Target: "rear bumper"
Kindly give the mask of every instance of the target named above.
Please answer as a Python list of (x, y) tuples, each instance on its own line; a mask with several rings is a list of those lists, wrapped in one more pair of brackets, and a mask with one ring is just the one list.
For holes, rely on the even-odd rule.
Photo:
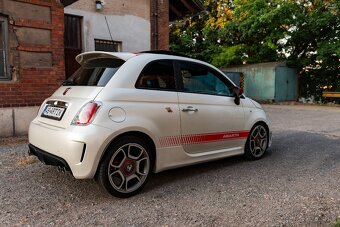
[(70, 167), (69, 166), (65, 160), (57, 156), (51, 154), (38, 148), (31, 144), (28, 145), (29, 149), (29, 153), (30, 155), (34, 155), (42, 162), (47, 165), (57, 166), (65, 168), (67, 171), (71, 171)]
[(29, 141), (30, 151), (40, 159), (44, 163), (48, 165), (60, 166), (71, 171), (73, 176), (78, 179), (82, 179), (93, 178), (95, 174), (102, 154), (106, 148), (107, 144), (110, 142), (113, 131), (106, 128), (90, 124), (87, 126), (70, 126), (65, 129), (52, 126), (42, 123), (36, 120), (33, 120), (30, 125), (29, 130)]

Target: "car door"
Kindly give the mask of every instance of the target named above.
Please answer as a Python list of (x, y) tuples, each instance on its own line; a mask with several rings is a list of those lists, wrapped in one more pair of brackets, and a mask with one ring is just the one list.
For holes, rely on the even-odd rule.
[(133, 104), (130, 103), (126, 110), (134, 113), (134, 118), (138, 123), (149, 130), (156, 138), (157, 136), (162, 147), (178, 146), (181, 144), (176, 144), (170, 143), (170, 138), (177, 137), (180, 135), (180, 125), (179, 114), (178, 99), (174, 69), (172, 60), (162, 59), (164, 60), (155, 60), (149, 63), (145, 66), (136, 82), (135, 86), (137, 89), (133, 91)]
[(182, 145), (185, 151), (190, 154), (195, 154), (199, 155), (206, 152), (224, 152), (236, 150), (243, 146), (247, 137), (248, 132), (244, 130), (244, 114), (242, 106), (234, 103), (233, 91), (234, 85), (223, 75), (216, 70), (203, 64), (186, 61), (177, 61), (177, 71), (180, 88), (178, 95), (180, 113), (181, 129), (181, 139)]

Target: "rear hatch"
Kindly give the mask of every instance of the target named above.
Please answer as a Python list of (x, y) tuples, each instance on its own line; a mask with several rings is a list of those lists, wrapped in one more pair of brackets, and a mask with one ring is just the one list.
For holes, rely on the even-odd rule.
[(117, 53), (95, 52), (88, 52), (77, 56), (76, 60), (82, 65), (70, 78), (63, 82), (63, 85), (58, 89), (55, 92), (52, 96), (45, 100), (40, 109), (37, 118), (38, 122), (61, 128), (66, 128), (71, 124), (74, 118), (83, 106), (90, 101), (95, 99), (109, 81), (119, 69), (127, 60), (136, 55), (127, 53)]

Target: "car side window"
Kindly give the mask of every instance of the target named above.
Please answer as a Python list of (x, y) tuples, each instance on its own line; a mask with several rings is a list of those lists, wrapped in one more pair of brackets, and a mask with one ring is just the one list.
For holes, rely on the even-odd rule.
[(146, 89), (165, 90), (176, 90), (175, 78), (174, 73), (173, 62), (170, 60), (159, 60), (150, 63), (144, 68), (136, 83), (136, 88)]
[(229, 96), (233, 96), (233, 85), (224, 77), (214, 70), (204, 65), (196, 63), (188, 62), (180, 62), (180, 75), (183, 82), (183, 88), (184, 92), (188, 92), (195, 93), (215, 95)]

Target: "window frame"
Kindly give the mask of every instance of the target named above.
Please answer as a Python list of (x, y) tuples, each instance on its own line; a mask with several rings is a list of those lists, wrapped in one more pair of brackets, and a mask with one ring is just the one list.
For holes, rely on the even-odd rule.
[(0, 73), (0, 81), (6, 81), (11, 80), (10, 67), (9, 68), (8, 55), (9, 57), (8, 48), (8, 34), (9, 30), (8, 29), (8, 18), (0, 15), (0, 23), (3, 25), (1, 29), (2, 29), (3, 48), (0, 52), (0, 54), (3, 54), (4, 58), (3, 62), (4, 66), (4, 74), (2, 77)]
[(191, 61), (181, 60), (175, 60), (175, 63), (176, 77), (179, 82), (178, 83), (178, 92), (188, 93), (204, 95), (222, 96), (225, 97), (234, 97), (234, 94), (231, 93), (230, 95), (220, 94), (205, 93), (201, 92), (187, 91), (184, 90), (184, 85), (183, 80), (181, 74), (181, 67), (180, 65), (182, 62), (188, 64), (197, 65), (206, 69), (210, 72), (215, 76), (216, 76), (229, 88), (228, 83), (231, 86), (235, 87), (235, 86), (229, 79), (229, 78), (215, 69), (207, 65), (200, 63)]
[[(175, 64), (175, 60), (173, 59), (159, 59), (151, 61), (144, 66), (137, 79), (135, 83), (135, 88), (138, 89), (147, 90), (162, 91), (173, 92), (177, 92), (178, 90), (178, 81)], [(139, 87), (138, 84), (140, 80), (143, 75), (143, 74), (150, 65), (156, 62), (161, 62), (163, 61), (167, 61), (172, 63), (173, 73), (174, 73), (173, 75), (175, 82), (175, 88), (173, 89), (167, 89), (153, 88), (143, 87)]]

